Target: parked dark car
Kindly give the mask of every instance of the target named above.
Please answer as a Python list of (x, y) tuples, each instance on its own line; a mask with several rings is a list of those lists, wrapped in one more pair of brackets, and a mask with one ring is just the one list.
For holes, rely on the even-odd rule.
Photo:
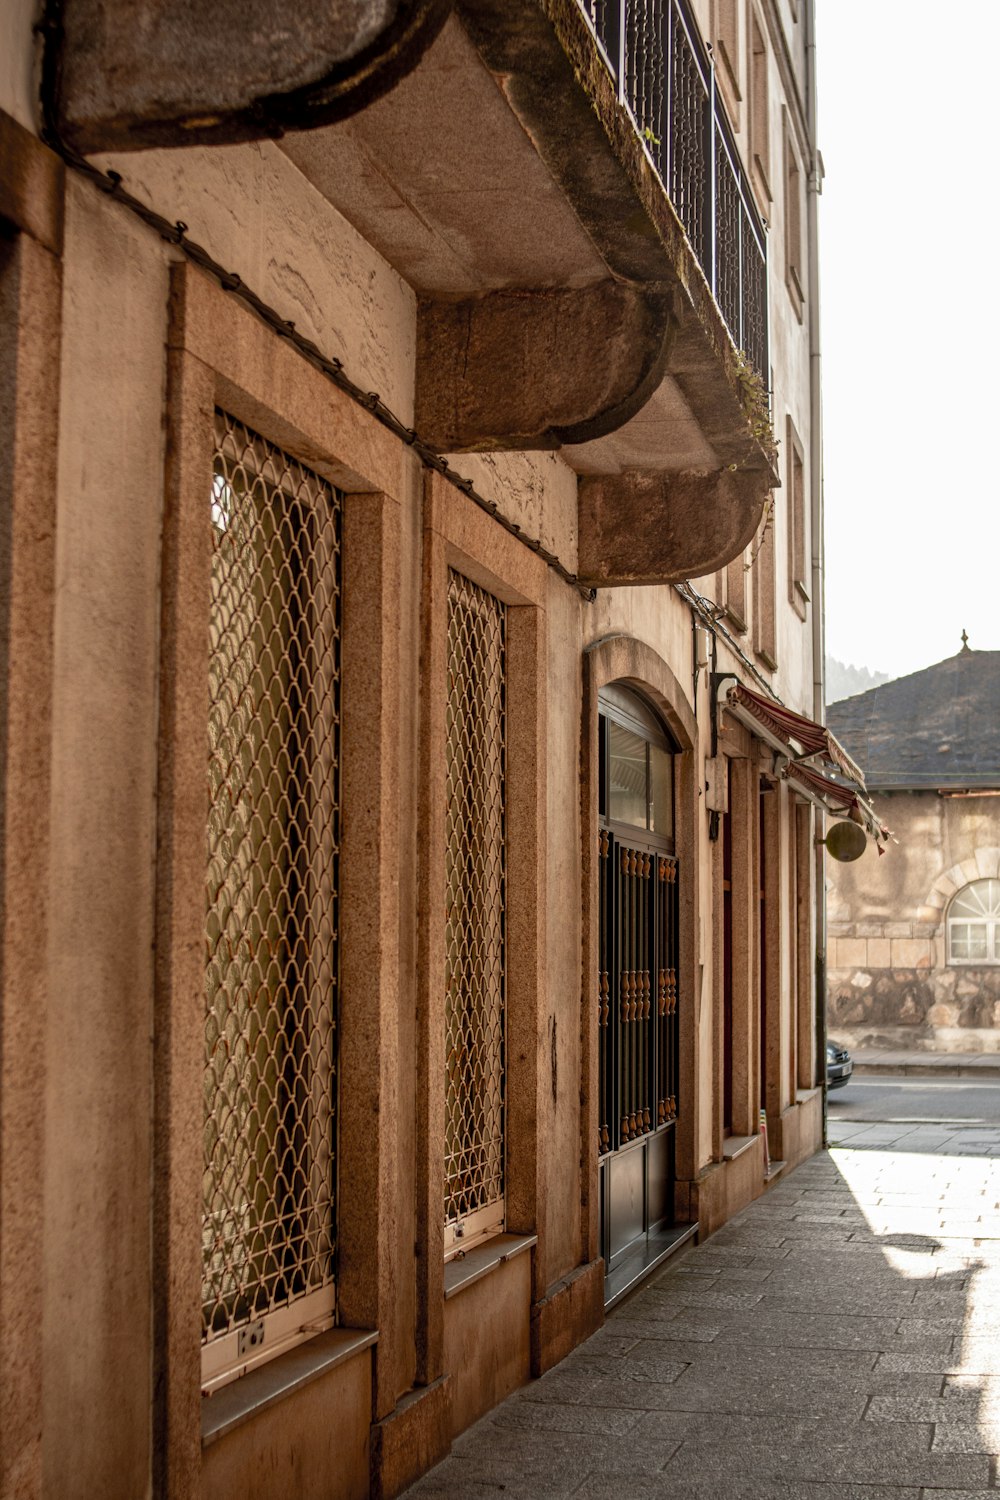
[(828, 1040), (826, 1049), (827, 1057), (827, 1089), (830, 1090), (846, 1086), (853, 1072), (854, 1065), (848, 1050)]

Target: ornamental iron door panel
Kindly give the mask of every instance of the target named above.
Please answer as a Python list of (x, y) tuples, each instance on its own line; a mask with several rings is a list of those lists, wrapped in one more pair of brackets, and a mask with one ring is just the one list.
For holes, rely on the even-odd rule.
[(677, 929), (677, 860), (671, 856), (619, 840), (607, 828), (599, 831), (600, 892), (599, 897), (600, 938), (597, 1007), (599, 1046), (599, 1154), (605, 1155), (673, 1123), (677, 1115)]

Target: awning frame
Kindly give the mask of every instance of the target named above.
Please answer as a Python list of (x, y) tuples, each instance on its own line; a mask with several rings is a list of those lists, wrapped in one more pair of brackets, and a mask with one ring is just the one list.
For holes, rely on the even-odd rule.
[(871, 804), (862, 772), (829, 729), (751, 690), (733, 674), (718, 674), (713, 709), (723, 709), (776, 754), (775, 775), (787, 782), (794, 791), (827, 813), (856, 821), (877, 844), (880, 852), (889, 832)]

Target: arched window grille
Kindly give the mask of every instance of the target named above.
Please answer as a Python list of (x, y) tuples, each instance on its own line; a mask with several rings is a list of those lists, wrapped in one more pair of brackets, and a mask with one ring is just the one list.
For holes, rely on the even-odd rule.
[(955, 895), (948, 910), (947, 925), (948, 962), (957, 965), (1000, 965), (1000, 879), (986, 878), (971, 883)]

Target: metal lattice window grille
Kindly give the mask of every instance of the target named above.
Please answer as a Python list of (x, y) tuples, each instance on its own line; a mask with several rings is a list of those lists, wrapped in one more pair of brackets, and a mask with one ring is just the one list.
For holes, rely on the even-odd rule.
[(482, 588), (451, 570), (448, 593), (448, 637), (446, 891), (446, 991), (445, 1248), (450, 1254), (505, 1227), (505, 1041), (506, 721), (505, 606)]
[(209, 813), (207, 835), (202, 1322), (204, 1387), (209, 1390), (335, 1321), (335, 1143), (339, 782), (340, 496), (327, 482), (221, 410), (216, 413), (216, 446), (211, 497), (210, 699), (208, 733)]

